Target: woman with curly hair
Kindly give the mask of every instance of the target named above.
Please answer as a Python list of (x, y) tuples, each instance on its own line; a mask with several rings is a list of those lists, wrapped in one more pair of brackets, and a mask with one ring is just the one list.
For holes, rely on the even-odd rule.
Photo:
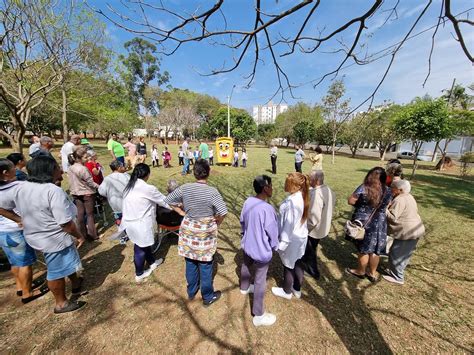
[(280, 206), (280, 230), (278, 252), (284, 266), (284, 280), (283, 287), (272, 287), (272, 293), (277, 296), (288, 299), (291, 299), (293, 295), (297, 298), (301, 298), (301, 286), (304, 274), (304, 265), (301, 260), (305, 252), (308, 234), (307, 223), (310, 199), (309, 194), (309, 177), (300, 173), (297, 172), (289, 174), (285, 182), (285, 191), (290, 194), (283, 202)]
[(365, 227), (365, 234), (364, 239), (354, 241), (358, 251), (358, 267), (355, 269), (346, 268), (345, 272), (361, 279), (366, 278), (372, 282), (376, 282), (376, 271), (381, 254), (385, 253), (387, 237), (387, 221), (385, 211), (391, 200), (391, 194), (390, 190), (386, 185), (387, 176), (385, 170), (381, 167), (375, 167), (368, 172), (364, 180), (363, 184), (358, 187), (348, 199), (348, 203), (355, 207), (352, 217), (352, 221), (359, 220)]

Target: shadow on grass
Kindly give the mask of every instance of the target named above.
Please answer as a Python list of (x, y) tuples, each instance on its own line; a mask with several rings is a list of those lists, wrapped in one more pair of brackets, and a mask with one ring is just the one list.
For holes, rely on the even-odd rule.
[(419, 175), (415, 178), (417, 182), (416, 190), (420, 190), (420, 193), (415, 192), (417, 202), (422, 205), (427, 205), (436, 207), (442, 210), (445, 209), (451, 210), (456, 213), (472, 219), (474, 215), (473, 205), (474, 187), (472, 183), (452, 177), (433, 175)]
[(344, 274), (344, 266), (354, 263), (353, 253), (354, 249), (350, 242), (341, 241), (330, 238), (324, 238), (321, 243), (321, 251), (330, 260), (337, 261), (342, 278), (335, 277), (324, 263), (319, 263), (321, 278), (318, 284), (322, 289), (324, 295), (331, 295), (331, 297), (322, 296), (311, 284), (305, 283), (304, 287), (308, 292), (308, 302), (320, 311), (330, 324), (350, 353), (368, 353), (366, 352), (389, 354), (393, 353), (380, 331), (364, 300), (365, 292), (374, 285), (365, 280), (360, 280)]

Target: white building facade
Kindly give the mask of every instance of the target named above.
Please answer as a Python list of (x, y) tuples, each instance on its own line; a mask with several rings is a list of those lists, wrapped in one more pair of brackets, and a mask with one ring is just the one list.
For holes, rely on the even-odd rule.
[(279, 114), (284, 112), (288, 109), (288, 105), (284, 104), (280, 104), (276, 105), (270, 101), (267, 105), (259, 105), (253, 106), (253, 118), (257, 125), (262, 124), (270, 124), (275, 123), (275, 119)]

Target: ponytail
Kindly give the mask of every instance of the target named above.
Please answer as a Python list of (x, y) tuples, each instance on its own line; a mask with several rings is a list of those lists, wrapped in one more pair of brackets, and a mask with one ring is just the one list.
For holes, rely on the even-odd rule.
[(294, 172), (289, 174), (285, 182), (285, 191), (292, 193), (299, 191), (302, 193), (304, 203), (304, 207), (303, 214), (301, 219), (301, 223), (304, 223), (307, 219), (309, 212), (310, 197), (309, 194), (309, 178), (308, 176), (298, 172)]
[(150, 174), (150, 169), (148, 165), (143, 163), (141, 163), (136, 165), (132, 173), (131, 174), (130, 179), (124, 190), (123, 194), (124, 196), (130, 192), (134, 187), (138, 179), (142, 179), (144, 178)]
[(310, 199), (309, 190), (309, 178), (307, 175), (303, 175), (303, 179), (304, 179), (303, 183), (301, 187), (301, 191), (303, 196), (304, 204), (304, 209), (301, 221), (301, 223), (303, 223), (307, 220), (309, 212)]

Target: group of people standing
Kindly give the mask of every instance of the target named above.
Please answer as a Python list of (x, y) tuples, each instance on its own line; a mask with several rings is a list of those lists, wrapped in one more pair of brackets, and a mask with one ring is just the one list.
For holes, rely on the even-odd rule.
[[(171, 188), (166, 196), (148, 182), (151, 173), (150, 167), (143, 163), (136, 164), (130, 175), (125, 172), (126, 166), (115, 143), (110, 146), (114, 159), (110, 165), (112, 173), (98, 180), (102, 170), (94, 152), (80, 145), (79, 137), (74, 136), (62, 147), (62, 170), (47, 148), (51, 142), (42, 137), (38, 154), (26, 164), (27, 175), (18, 174), (25, 165), (25, 160), (15, 156), (0, 160), (0, 244), (10, 260), (17, 287), (17, 294), (26, 304), (51, 290), (55, 298), (55, 313), (71, 312), (83, 307), (85, 303), (77, 299), (82, 292), (81, 262), (77, 250), (87, 238), (97, 239), (93, 208), (97, 192), (106, 198), (114, 212), (120, 232), (134, 243), (135, 282), (143, 282), (164, 260), (154, 258), (152, 247), (155, 241), (156, 210), (160, 208), (175, 212), (182, 219), (179, 231), (178, 254), (185, 259), (188, 298), (193, 301), (200, 289), (203, 305), (207, 307), (219, 300), (221, 292), (214, 289), (212, 273), (214, 256), (217, 250), (218, 229), (228, 212), (226, 204), (218, 190), (208, 184), (210, 169), (208, 145), (201, 142), (199, 149), (200, 154), (193, 166), (195, 181)], [(254, 326), (272, 325), (276, 320), (276, 316), (266, 311), (264, 305), (267, 272), (275, 250), (278, 253), (284, 268), (282, 287), (272, 287), (273, 295), (286, 299), (301, 298), (305, 272), (317, 280), (320, 276), (317, 260), (317, 249), (321, 240), (329, 235), (336, 195), (325, 183), (323, 170), (313, 168), (308, 176), (298, 171), (287, 175), (284, 188), (288, 196), (279, 206), (279, 214), (268, 201), (274, 193), (271, 176), (259, 175), (252, 181), (255, 194), (244, 202), (240, 217), (243, 257), (240, 280), (240, 291), (243, 295), (254, 294), (252, 309)], [(387, 252), (387, 233), (394, 237), (389, 253), (388, 268), (383, 276), (389, 282), (403, 285), (405, 268), (424, 230), (408, 181), (402, 179), (400, 162), (392, 161), (385, 169), (377, 166), (368, 172), (363, 182), (349, 198), (348, 202), (355, 207), (351, 220), (364, 221), (365, 238), (355, 242), (358, 252), (358, 267), (354, 269), (346, 268), (348, 274), (375, 282), (380, 255)], [(32, 278), (32, 266), (36, 259), (35, 250), (43, 253), (46, 262), (48, 287), (43, 286), (36, 290)], [(60, 187), (63, 169), (68, 175), (72, 200)], [(66, 297), (65, 281), (68, 277), (72, 283), (72, 298)], [(272, 147), (270, 154), (276, 170), (277, 147)], [(188, 172), (190, 162), (183, 159), (183, 175)], [(187, 138), (182, 145), (183, 152), (189, 149)], [(313, 157), (313, 165), (322, 162)]]

